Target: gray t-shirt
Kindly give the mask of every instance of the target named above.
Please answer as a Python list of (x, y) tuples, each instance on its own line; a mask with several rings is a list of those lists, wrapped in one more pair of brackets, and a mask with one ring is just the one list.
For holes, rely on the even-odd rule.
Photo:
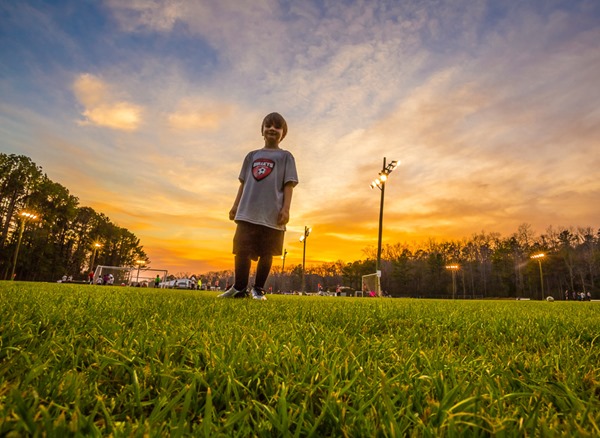
[(278, 215), (283, 205), (283, 190), (286, 183), (291, 182), (295, 186), (298, 182), (297, 172), (293, 155), (288, 151), (281, 149), (268, 149), (264, 148), (248, 153), (244, 160), (239, 177), (240, 182), (244, 183), (242, 196), (236, 213), (235, 220), (244, 221), (284, 231), (286, 226), (277, 224)]

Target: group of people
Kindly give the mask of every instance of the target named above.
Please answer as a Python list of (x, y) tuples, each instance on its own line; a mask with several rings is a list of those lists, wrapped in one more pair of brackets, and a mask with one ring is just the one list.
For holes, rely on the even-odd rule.
[[(111, 274), (104, 274), (103, 276), (99, 276), (96, 280), (96, 284), (99, 285), (113, 285), (114, 283), (114, 276)], [(89, 280), (89, 284), (93, 284), (94, 282), (94, 273), (90, 272), (88, 276)]]
[(577, 292), (573, 291), (571, 292), (570, 293), (568, 289), (565, 292), (565, 300), (580, 301), (591, 301), (591, 294), (589, 291), (584, 293), (585, 292)]

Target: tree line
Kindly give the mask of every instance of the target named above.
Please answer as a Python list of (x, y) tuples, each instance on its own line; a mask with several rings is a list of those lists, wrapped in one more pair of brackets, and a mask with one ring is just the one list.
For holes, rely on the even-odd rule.
[[(549, 296), (564, 300), (565, 291), (590, 292), (594, 298), (600, 298), (600, 230), (589, 227), (550, 227), (538, 236), (529, 224), (523, 224), (510, 236), (483, 232), (461, 240), (430, 241), (417, 243), (396, 243), (382, 247), (381, 274), (381, 289), (391, 296), (477, 298), (503, 297), (539, 299)], [(0, 154), (0, 279), (8, 279), (14, 269), (18, 279), (36, 281), (54, 281), (66, 274), (83, 280), (93, 265), (132, 266), (139, 260), (149, 261), (138, 238), (131, 232), (112, 223), (108, 217), (88, 207), (80, 207), (79, 202), (65, 187), (52, 181), (26, 156)], [(365, 259), (351, 262), (335, 261), (306, 267), (304, 274), (306, 291), (333, 289), (341, 285), (361, 290), (362, 276), (375, 273), (376, 248), (366, 248)], [(283, 267), (274, 263), (267, 287), (274, 291), (300, 291), (303, 273), (301, 265)], [(205, 284), (222, 289), (233, 282), (233, 270), (223, 270), (194, 275)], [(37, 214), (36, 219), (22, 215), (25, 211)], [(532, 259), (535, 254), (544, 254), (542, 258)], [(17, 246), (20, 251), (15, 262)]]
[[(432, 240), (422, 243), (400, 243), (385, 245), (382, 249), (381, 272), (381, 290), (389, 295), (400, 297), (473, 299), (478, 298), (517, 298), (542, 299), (551, 296), (555, 299), (565, 299), (566, 292), (590, 292), (593, 298), (600, 298), (600, 229), (596, 230), (590, 227), (549, 227), (542, 235), (536, 235), (529, 224), (522, 224), (515, 233), (505, 238), (498, 233), (480, 233), (461, 240), (436, 241)], [(376, 267), (376, 248), (366, 248), (365, 259), (348, 263), (340, 261), (305, 267), (306, 292), (316, 292), (320, 286), (325, 290), (332, 290), (341, 285), (361, 290), (363, 286), (362, 276), (375, 273)], [(284, 271), (274, 264), (271, 275), (266, 286), (273, 291), (300, 291), (302, 280), (302, 265), (286, 267)], [(233, 271), (228, 270), (210, 272), (199, 276), (206, 284), (215, 285), (217, 280), (222, 287), (233, 282)]]
[(26, 156), (0, 153), (0, 279), (9, 279), (14, 272), (15, 279), (34, 281), (55, 281), (66, 274), (76, 279), (84, 279), (94, 265), (131, 266), (138, 260), (149, 261), (138, 238), (128, 230), (112, 223), (108, 217), (89, 208), (80, 206), (78, 198), (70, 194), (67, 188), (49, 179), (42, 169)]

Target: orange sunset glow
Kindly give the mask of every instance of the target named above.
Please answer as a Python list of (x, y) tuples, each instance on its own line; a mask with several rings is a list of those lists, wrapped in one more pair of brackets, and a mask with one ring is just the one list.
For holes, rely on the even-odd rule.
[(0, 104), (1, 152), (29, 156), (53, 180), (65, 186), (85, 206), (89, 206), (139, 237), (154, 269), (194, 273), (233, 268), (232, 240), (236, 225), (227, 218), (238, 189), (238, 175), (246, 152), (264, 146), (259, 127), (264, 115), (276, 110), (286, 118), (290, 129), (281, 147), (294, 153), (300, 181), (294, 191), (286, 239), (286, 267), (302, 263), (301, 236), (306, 225), (313, 229), (307, 241), (306, 265), (340, 260), (348, 262), (365, 258), (365, 251), (377, 247), (380, 191), (368, 186), (381, 170), (384, 158), (401, 162), (386, 181), (383, 244), (465, 238), (483, 231), (510, 235), (526, 222), (539, 234), (550, 226), (598, 226), (600, 207), (600, 2), (581, 0), (565, 2), (500, 2), (461, 0), (431, 4), (418, 1), (283, 2), (189, 1), (26, 2), (2, 4)]

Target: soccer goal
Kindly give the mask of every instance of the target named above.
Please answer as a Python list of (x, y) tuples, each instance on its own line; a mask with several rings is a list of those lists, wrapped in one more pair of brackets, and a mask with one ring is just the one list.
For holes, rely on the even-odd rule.
[(131, 272), (132, 268), (128, 267), (124, 267), (108, 266), (98, 265), (96, 268), (93, 279), (94, 284), (113, 284), (118, 285), (125, 284), (129, 284), (130, 280)]
[(159, 279), (159, 287), (164, 287), (164, 284), (167, 280), (167, 270), (156, 269), (148, 268), (131, 268), (131, 275), (129, 285), (139, 287), (155, 287), (155, 281), (158, 275)]
[(106, 266), (100, 265), (96, 268), (93, 279), (94, 284), (106, 284), (123, 285), (149, 287), (154, 287), (154, 283), (157, 276), (160, 278), (161, 285), (167, 279), (167, 270), (144, 268), (146, 269), (140, 269), (136, 267), (126, 267)]
[(375, 273), (362, 276), (362, 296), (381, 296), (380, 277), (380, 273)]

